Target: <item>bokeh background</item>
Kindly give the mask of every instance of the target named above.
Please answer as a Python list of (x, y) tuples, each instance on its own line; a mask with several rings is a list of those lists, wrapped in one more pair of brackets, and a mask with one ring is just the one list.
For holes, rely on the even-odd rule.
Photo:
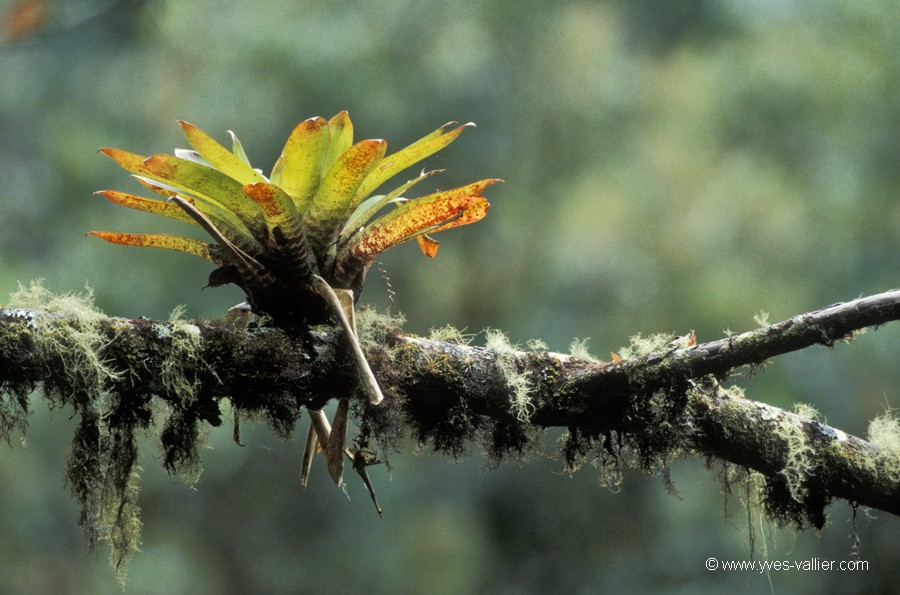
[[(216, 317), (243, 298), (235, 288), (202, 289), (210, 266), (184, 254), (115, 247), (85, 235), (86, 230), (176, 231), (155, 218), (111, 205), (92, 191), (138, 187), (96, 149), (111, 146), (148, 154), (186, 145), (175, 119), (189, 120), (223, 141), (236, 130), (254, 163), (268, 169), (293, 126), (307, 117), (349, 110), (359, 138), (384, 137), (396, 150), (451, 119), (478, 124), (424, 165), (448, 170), (432, 184), (445, 188), (492, 176), (507, 180), (486, 192), (494, 207), (481, 223), (442, 234), (441, 254), (430, 262), (410, 243), (381, 258), (410, 333), (450, 324), (473, 331), (501, 328), (517, 343), (540, 338), (554, 350), (566, 351), (573, 338), (590, 338), (589, 349), (602, 358), (637, 333), (696, 331), (701, 342), (755, 327), (754, 315), (764, 311), (774, 320), (897, 286), (900, 261), (900, 13), (894, 0), (681, 0), (627, 1), (465, 0), (457, 2), (273, 0), (266, 2), (144, 0), (3, 2), (5, 38), (0, 48), (0, 297), (38, 277), (54, 292), (93, 288), (97, 304), (109, 315), (163, 317), (181, 303), (190, 317)], [(877, 511), (855, 517), (866, 572), (709, 572), (705, 559), (852, 560), (852, 508), (836, 502), (824, 532), (780, 530), (754, 522), (754, 547), (740, 499), (723, 497), (718, 467), (696, 460), (671, 463), (678, 496), (669, 495), (660, 479), (628, 471), (619, 490), (604, 489), (590, 465), (567, 479), (553, 448), (559, 432), (548, 431), (543, 455), (491, 469), (477, 450), (460, 463), (412, 444), (372, 474), (387, 516), (378, 519), (362, 486), (351, 478), (347, 500), (318, 465), (305, 494), (297, 484), (305, 423), (294, 438), (283, 443), (262, 424), (244, 426), (245, 449), (232, 444), (229, 427), (210, 431), (204, 474), (194, 490), (163, 473), (152, 435), (142, 445), (143, 551), (130, 563), (127, 593), (352, 593), (709, 592), (898, 592), (900, 520)], [(30, 428), (20, 441), (0, 448), (0, 591), (7, 593), (119, 593), (105, 553), (86, 553), (74, 503), (62, 483), (74, 421), (69, 410), (51, 412), (36, 394)], [(897, 327), (890, 325), (848, 344), (779, 357), (754, 378), (741, 380), (750, 397), (782, 407), (809, 402), (833, 425), (864, 437), (870, 418), (900, 405)], [(362, 300), (383, 309), (390, 305), (386, 284), (373, 274)]]

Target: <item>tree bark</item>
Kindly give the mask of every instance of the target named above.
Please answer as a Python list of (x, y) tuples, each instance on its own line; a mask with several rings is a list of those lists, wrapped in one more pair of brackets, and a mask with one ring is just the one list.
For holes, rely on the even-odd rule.
[[(353, 404), (360, 449), (376, 444), (386, 451), (401, 447), (408, 436), (457, 455), (478, 439), (496, 457), (532, 449), (538, 430), (558, 425), (569, 430), (562, 454), (572, 469), (589, 454), (615, 466), (630, 458), (646, 468), (658, 468), (674, 457), (695, 455), (723, 461), (760, 473), (766, 478), (765, 504), (780, 521), (824, 525), (824, 507), (836, 498), (900, 515), (900, 454), (811, 419), (745, 398), (725, 382), (737, 366), (757, 365), (774, 356), (816, 344), (829, 345), (851, 338), (856, 331), (900, 319), (900, 291), (894, 290), (800, 315), (747, 333), (693, 346), (685, 337), (653, 352), (609, 364), (557, 353), (497, 350), (406, 335), (388, 319), (361, 316), (359, 337), (386, 399), (375, 406), (358, 397)], [(55, 405), (69, 404), (111, 438), (113, 457), (127, 444), (131, 429), (153, 425), (151, 399), (163, 399), (170, 413), (161, 431), (166, 467), (175, 472), (197, 464), (195, 441), (197, 423), (222, 423), (222, 400), (227, 398), (240, 415), (264, 416), (283, 436), (291, 433), (303, 407), (319, 410), (329, 399), (358, 393), (357, 371), (345, 353), (337, 328), (322, 327), (297, 335), (236, 320), (197, 322), (126, 319), (50, 310), (2, 308), (0, 314), (0, 438), (25, 427), (29, 393), (38, 386)], [(114, 484), (124, 499), (129, 486), (122, 470)], [(74, 492), (83, 478), (69, 469)]]

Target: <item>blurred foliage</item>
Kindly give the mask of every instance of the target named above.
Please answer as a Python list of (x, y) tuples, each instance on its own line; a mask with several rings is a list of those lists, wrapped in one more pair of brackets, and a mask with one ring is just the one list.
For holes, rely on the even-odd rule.
[[(46, 2), (48, 12), (31, 32), (0, 45), (0, 179), (4, 180), (0, 223), (0, 296), (39, 276), (55, 291), (93, 287), (99, 305), (111, 315), (165, 317), (176, 304), (187, 304), (189, 316), (217, 317), (242, 298), (238, 289), (201, 289), (211, 268), (182, 254), (120, 249), (83, 236), (91, 228), (146, 231), (153, 219), (109, 205), (91, 192), (120, 185), (119, 169), (95, 152), (102, 146), (128, 147), (143, 154), (166, 151), (180, 139), (174, 120), (192, 121), (224, 142), (227, 128), (238, 132), (252, 161), (272, 164), (292, 127), (307, 117), (349, 110), (361, 139), (381, 132), (394, 150), (453, 118), (479, 125), (424, 166), (449, 170), (435, 183), (450, 187), (472, 179), (502, 177), (508, 182), (491, 194), (492, 209), (482, 224), (447, 232), (445, 249), (431, 262), (411, 243), (382, 258), (410, 332), (425, 333), (433, 326), (504, 329), (515, 342), (539, 337), (559, 351), (581, 336), (600, 357), (640, 332), (696, 330), (701, 341), (754, 327), (753, 315), (765, 309), (772, 320), (897, 286), (900, 223), (899, 102), (900, 13), (893, 0), (826, 0), (810, 3), (747, 0), (559, 1), (468, 0), (450, 3), (348, 1), (337, 8), (308, 0), (184, 2), (154, 0)], [(214, 430), (197, 492), (166, 478), (149, 437), (143, 446), (143, 550), (130, 565), (129, 592), (300, 592), (329, 589), (351, 592), (702, 592), (779, 590), (896, 592), (900, 519), (855, 519), (868, 572), (727, 573), (705, 571), (705, 558), (749, 559), (746, 513), (734, 496), (725, 515), (717, 475), (696, 461), (672, 467), (681, 498), (667, 496), (662, 482), (627, 473), (620, 494), (601, 488), (588, 467), (571, 480), (560, 477), (561, 462), (547, 458), (479, 473), (479, 457), (453, 466), (434, 456), (395, 455), (392, 473), (372, 473), (388, 516), (378, 520), (360, 486), (350, 484), (350, 503), (320, 474), (304, 494), (297, 484), (302, 438), (281, 443), (264, 427), (244, 429), (245, 450), (230, 444), (230, 429)], [(35, 414), (25, 440), (0, 456), (0, 589), (4, 592), (119, 592), (104, 556), (85, 554), (76, 511), (61, 480), (75, 420), (34, 398)], [(894, 325), (845, 345), (782, 357), (746, 384), (750, 397), (781, 406), (810, 402), (834, 425), (859, 435), (885, 406), (900, 406)], [(766, 552), (771, 559), (849, 559), (852, 545), (849, 507), (838, 503), (823, 534), (775, 532)], [(361, 300), (387, 307), (388, 290), (373, 271)], [(156, 231), (184, 232), (184, 226), (153, 224)], [(548, 432), (548, 454), (558, 432)]]

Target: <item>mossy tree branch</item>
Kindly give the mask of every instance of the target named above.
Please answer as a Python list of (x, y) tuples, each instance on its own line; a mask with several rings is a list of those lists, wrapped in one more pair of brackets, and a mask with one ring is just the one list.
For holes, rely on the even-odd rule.
[[(617, 472), (623, 462), (633, 461), (647, 469), (663, 469), (671, 458), (697, 454), (757, 472), (765, 478), (765, 503), (772, 515), (785, 522), (823, 526), (825, 506), (837, 498), (900, 515), (900, 450), (848, 435), (811, 418), (746, 399), (737, 388), (724, 385), (737, 366), (757, 366), (771, 357), (817, 344), (828, 345), (851, 338), (856, 331), (900, 319), (900, 291), (895, 290), (810, 312), (743, 334), (699, 345), (683, 337), (611, 364), (557, 353), (493, 349), (405, 335), (394, 321), (363, 311), (358, 334), (386, 399), (376, 407), (356, 398), (354, 409), (360, 447), (378, 446), (384, 454), (397, 449), (408, 436), (457, 455), (477, 440), (494, 456), (516, 455), (533, 449), (539, 429), (558, 425), (569, 429), (562, 450), (570, 470), (588, 457)], [(1, 308), (0, 318), (0, 438), (25, 427), (30, 391), (39, 386), (54, 405), (72, 404), (83, 419), (70, 456), (69, 485), (85, 507), (81, 520), (92, 541), (112, 540), (116, 565), (122, 562), (136, 539), (123, 515), (137, 523), (132, 478), (136, 453), (132, 431), (155, 424), (153, 398), (165, 400), (169, 408), (160, 432), (168, 470), (190, 474), (198, 469), (198, 425), (222, 423), (222, 400), (227, 398), (239, 414), (265, 417), (280, 435), (290, 435), (304, 407), (320, 409), (329, 399), (355, 393), (359, 381), (334, 328), (319, 327), (299, 336), (230, 319), (197, 323), (104, 317), (90, 308), (35, 304), (35, 308)]]

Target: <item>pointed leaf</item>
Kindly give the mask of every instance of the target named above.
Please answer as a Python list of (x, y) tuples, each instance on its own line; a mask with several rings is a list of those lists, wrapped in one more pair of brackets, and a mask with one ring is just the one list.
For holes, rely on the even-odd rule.
[(349, 412), (349, 399), (339, 399), (338, 406), (333, 421), (332, 427), (328, 442), (324, 446), (324, 451), (329, 473), (335, 483), (340, 486), (342, 482), (344, 447), (347, 431), (347, 424)]
[(183, 210), (186, 214), (195, 220), (195, 222), (215, 239), (219, 246), (232, 255), (236, 260), (255, 261), (252, 256), (243, 251), (228, 238), (223, 233), (213, 221), (198, 209), (194, 206), (193, 202), (177, 195), (173, 195), (170, 200)]
[(179, 191), (175, 188), (140, 175), (134, 174), (131, 177), (141, 184), (141, 185), (159, 195), (168, 198), (174, 193)]
[[(379, 195), (368, 198), (361, 203), (354, 211), (350, 218), (345, 225), (341, 232), (341, 239), (343, 240), (368, 222), (375, 214), (392, 201), (403, 200), (399, 197), (414, 185), (427, 178), (438, 173), (442, 173), (445, 170), (434, 170), (429, 172), (424, 172), (418, 177), (407, 182), (386, 195)], [(357, 196), (361, 195), (358, 191)]]
[(325, 153), (328, 147), (330, 131), (328, 123), (323, 117), (309, 118), (301, 123), (293, 130), (286, 143), (280, 159), (281, 166), (278, 181), (271, 181), (277, 184), (294, 199), (297, 209), (301, 214), (305, 211), (309, 201), (319, 185)]
[[(408, 202), (378, 219), (361, 232), (353, 236), (340, 248), (335, 261), (334, 272), (335, 282), (340, 286), (348, 284), (380, 253), (398, 244), (426, 233), (431, 233), (474, 222), (484, 217), (490, 205), (480, 194), (483, 189), (500, 180), (484, 180), (459, 188), (437, 193)], [(425, 253), (433, 257), (437, 248), (426, 240), (425, 245), (420, 245)]]
[(174, 155), (179, 158), (187, 160), (208, 167), (212, 167), (210, 163), (200, 155), (200, 153), (195, 150), (189, 150), (176, 148), (174, 151)]
[(193, 238), (163, 234), (133, 234), (109, 232), (89, 232), (89, 234), (115, 244), (143, 247), (151, 247), (175, 250), (202, 257), (220, 265), (219, 259), (214, 256), (212, 251), (213, 245)]
[[(266, 237), (265, 225), (261, 211), (243, 195), (240, 185), (212, 169), (168, 155), (155, 155), (149, 158), (125, 151), (104, 147), (99, 150), (135, 176), (142, 185), (161, 195), (169, 197), (176, 192), (183, 192), (197, 198), (199, 202), (196, 206), (218, 223), (224, 222), (223, 230), (227, 229), (229, 239), (248, 251), (255, 244), (252, 253), (260, 252)], [(253, 221), (246, 221), (217, 198), (224, 198), (231, 203), (244, 202), (243, 210), (248, 212), (247, 205), (256, 210)], [(214, 199), (203, 191), (215, 192), (224, 188), (217, 183), (228, 179), (231, 183), (225, 182), (226, 192), (219, 192)], [(233, 196), (236, 187), (239, 199)], [(178, 175), (178, 164), (183, 164)]]
[(342, 155), (353, 145), (353, 127), (347, 111), (345, 110), (331, 118), (328, 122), (329, 133), (330, 139), (321, 171), (328, 171), (341, 155)]
[(177, 121), (188, 141), (195, 150), (213, 167), (242, 184), (246, 184), (266, 181), (264, 177), (256, 172), (252, 167), (239, 156), (228, 150), (203, 131), (194, 125), (184, 121)]
[(270, 233), (274, 227), (281, 227), (283, 234), (290, 235), (300, 232), (300, 222), (295, 205), (289, 195), (280, 187), (270, 183), (256, 183), (245, 185), (242, 191), (260, 207), (264, 215)]
[[(234, 214), (215, 203), (205, 202), (201, 199), (194, 200), (190, 195), (181, 197), (192, 202), (195, 206), (211, 219), (227, 238), (244, 251), (256, 257), (260, 257), (265, 251), (264, 245), (254, 238), (251, 232)], [(170, 217), (197, 225), (199, 224), (174, 203), (168, 201), (164, 202), (113, 191), (100, 192), (112, 201), (125, 206)], [(169, 199), (178, 194), (177, 188), (139, 175), (133, 175), (135, 179), (144, 186), (156, 193)]]
[(233, 131), (229, 130), (227, 131), (230, 136), (232, 140), (232, 152), (243, 162), (247, 165), (252, 167), (251, 163), (239, 139)]
[(308, 482), (308, 478), (318, 442), (314, 426), (311, 422), (308, 429), (307, 438), (303, 458), (300, 480), (301, 486), (305, 489)]
[(146, 159), (142, 167), (151, 177), (175, 187), (180, 191), (193, 195), (205, 202), (210, 202), (218, 205), (234, 214), (259, 242), (266, 238), (264, 217), (259, 207), (247, 199), (243, 193), (241, 184), (217, 170), (169, 155), (157, 154)]
[[(337, 292), (342, 292), (345, 298), (345, 302), (352, 313), (353, 306), (353, 294), (344, 289), (333, 289), (321, 276), (316, 275), (312, 276), (312, 287), (325, 301), (332, 317), (336, 319), (344, 331), (345, 342), (356, 365), (362, 386), (366, 393), (370, 404), (377, 405), (383, 400), (383, 395), (367, 361), (356, 334), (355, 323), (351, 323), (345, 312), (345, 308)], [(340, 444), (343, 445), (343, 437)]]
[(100, 195), (117, 204), (130, 208), (166, 217), (196, 225), (196, 222), (182, 211), (177, 205), (164, 201), (142, 197), (113, 190), (98, 191), (94, 195)]
[(143, 168), (143, 163), (146, 157), (133, 153), (113, 148), (102, 148), (98, 151), (110, 158), (123, 168), (131, 173), (148, 175), (150, 173)]
[(474, 127), (474, 123), (468, 123), (445, 132), (455, 122), (450, 122), (428, 135), (399, 151), (384, 158), (382, 162), (367, 178), (359, 188), (358, 195), (360, 201), (377, 189), (383, 182), (418, 162), (439, 151), (448, 145), (460, 135), (464, 129), (470, 126)]
[(283, 157), (280, 156), (276, 161), (271, 171), (270, 176), (270, 182), (279, 186), (281, 182), (281, 176), (283, 168)]
[(421, 199), (405, 204), (381, 218), (364, 230), (356, 241), (353, 252), (369, 261), (385, 250), (419, 235), (443, 230), (477, 221), (484, 217), (490, 205), (487, 200), (480, 196), (467, 196), (449, 195), (425, 202)]
[[(187, 194), (181, 195), (175, 187), (135, 175), (134, 177), (144, 186), (165, 197), (170, 201), (176, 196), (188, 201), (210, 219), (230, 241), (245, 251), (257, 257), (265, 252), (264, 244), (257, 240), (252, 233), (235, 214), (216, 203), (200, 197), (195, 197)], [(197, 221), (187, 216), (182, 209), (174, 203), (169, 203), (171, 208), (181, 212), (192, 224), (197, 224)]]
[(323, 178), (318, 192), (304, 215), (304, 224), (305, 232), (316, 255), (321, 260), (331, 244), (336, 240), (338, 233), (350, 214), (348, 206), (359, 185), (383, 156), (386, 149), (386, 143), (382, 140), (365, 140), (354, 145), (341, 156)]

